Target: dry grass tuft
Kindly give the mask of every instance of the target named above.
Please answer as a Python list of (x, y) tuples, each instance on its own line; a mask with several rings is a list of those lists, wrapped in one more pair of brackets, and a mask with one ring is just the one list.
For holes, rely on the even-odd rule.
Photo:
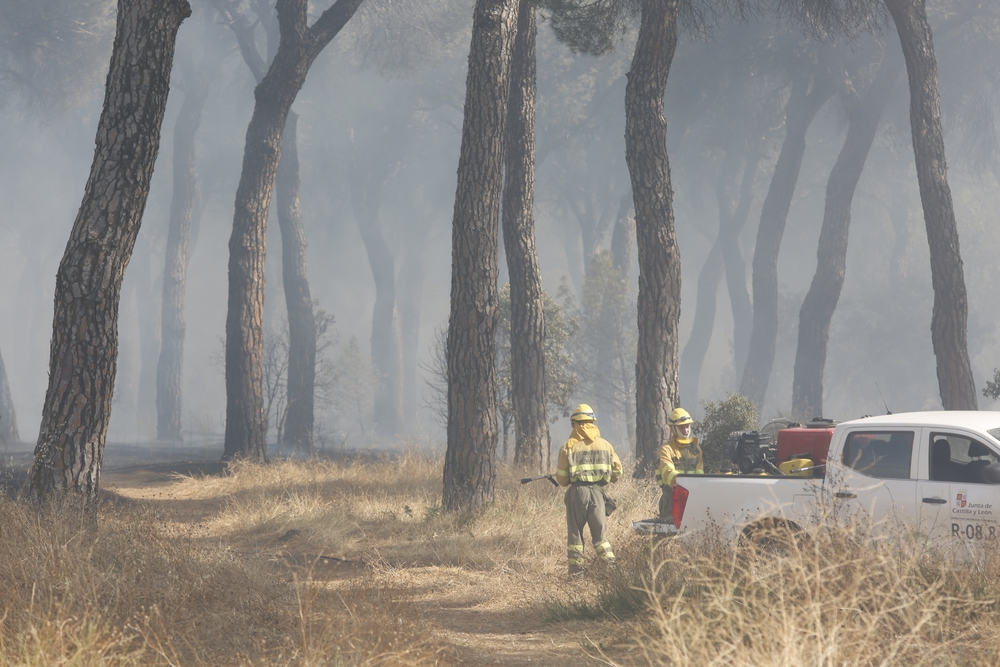
[(645, 589), (650, 598), (651, 618), (637, 638), (650, 664), (704, 664), (742, 666), (857, 665), (976, 665), (1000, 663), (1000, 625), (995, 618), (1000, 589), (996, 557), (989, 553), (973, 564), (958, 564), (925, 552), (920, 544), (904, 541), (872, 542), (844, 529), (816, 529), (785, 542), (779, 551), (735, 553), (709, 538), (700, 546), (666, 543), (656, 550)]

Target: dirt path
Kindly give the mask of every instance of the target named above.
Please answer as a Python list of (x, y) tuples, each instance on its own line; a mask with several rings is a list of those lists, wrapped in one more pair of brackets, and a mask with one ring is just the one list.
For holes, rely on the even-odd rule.
[[(537, 574), (506, 571), (487, 572), (456, 567), (425, 567), (397, 567), (390, 571), (394, 582), (406, 589), (428, 631), (451, 647), (461, 664), (506, 667), (535, 665), (576, 666), (631, 663), (629, 651), (619, 647), (611, 648), (612, 663), (602, 657), (596, 646), (613, 642), (615, 631), (609, 624), (595, 621), (543, 622), (544, 611), (538, 603), (539, 593), (553, 586), (562, 588), (588, 585), (586, 581), (551, 581)], [(164, 524), (182, 534), (196, 539), (213, 537), (207, 525), (225, 506), (225, 498), (195, 498), (184, 496), (178, 475), (214, 474), (217, 462), (176, 461), (111, 467), (104, 472), (102, 483), (108, 494), (125, 502), (137, 502), (152, 509)], [(279, 543), (260, 547), (258, 551), (277, 560), (299, 565), (310, 564), (316, 577), (335, 585), (345, 584), (365, 568), (365, 554), (350, 555), (347, 561), (285, 551)]]

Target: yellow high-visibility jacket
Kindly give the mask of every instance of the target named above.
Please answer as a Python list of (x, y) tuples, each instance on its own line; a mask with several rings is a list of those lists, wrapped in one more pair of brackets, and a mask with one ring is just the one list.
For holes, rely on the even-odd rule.
[(667, 442), (662, 445), (659, 451), (659, 465), (655, 472), (657, 484), (661, 486), (673, 486), (677, 474), (704, 474), (704, 467), (702, 451), (697, 438), (692, 437), (691, 442), (686, 444), (677, 443), (673, 435)]
[(563, 487), (575, 482), (595, 483), (600, 482), (616, 482), (622, 474), (622, 464), (612, 445), (600, 437), (600, 431), (593, 422), (575, 423), (572, 435), (560, 450), (556, 478), (557, 482)]

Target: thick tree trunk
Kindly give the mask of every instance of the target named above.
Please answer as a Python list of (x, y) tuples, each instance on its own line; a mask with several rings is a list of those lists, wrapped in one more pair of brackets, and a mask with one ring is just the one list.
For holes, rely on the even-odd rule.
[(96, 499), (116, 372), (118, 311), (122, 282), (139, 230), (159, 145), (160, 131), (168, 93), (177, 29), (191, 11), (186, 0), (119, 0), (116, 34), (107, 80), (105, 101), (97, 132), (95, 155), (82, 203), (57, 273), (48, 386), (29, 484), (32, 497), (39, 501), (72, 491), (80, 494), (89, 505)]
[(680, 312), (681, 267), (674, 227), (670, 174), (666, 145), (667, 126), (663, 110), (663, 98), (673, 55), (677, 44), (679, 0), (643, 0), (641, 24), (626, 88), (626, 156), (634, 199), (639, 266), (638, 319), (638, 343), (636, 369), (636, 476), (646, 476), (651, 472), (660, 445), (669, 437), (667, 416), (678, 400), (678, 324)]
[(20, 439), (16, 417), (16, 413), (5, 367), (2, 356), (0, 354), (0, 444), (4, 445), (18, 443)]
[(247, 131), (241, 177), (236, 195), (233, 229), (229, 245), (229, 291), (226, 327), (226, 374), (227, 402), (224, 458), (242, 457), (266, 459), (266, 420), (263, 407), (262, 382), (264, 269), (266, 225), (275, 176), (280, 158), (282, 135), (289, 111), (314, 59), (354, 14), (362, 0), (339, 0), (322, 14), (311, 27), (307, 25), (308, 0), (278, 0), (276, 8), (282, 39), (270, 67), (255, 91), (255, 108)]
[(777, 260), (790, 206), (799, 174), (806, 145), (805, 139), (808, 128), (815, 116), (835, 90), (828, 79), (819, 77), (809, 91), (809, 76), (801, 75), (793, 84), (786, 110), (785, 137), (763, 206), (752, 265), (753, 309), (753, 322), (747, 360), (740, 386), (740, 393), (750, 399), (760, 410), (764, 401), (774, 361), (778, 322)]
[(747, 219), (753, 199), (753, 188), (761, 156), (758, 151), (754, 150), (747, 153), (742, 176), (739, 197), (734, 206), (731, 191), (735, 175), (721, 182), (717, 193), (720, 209), (720, 221), (719, 240), (725, 267), (726, 281), (734, 324), (734, 371), (739, 374), (746, 365), (752, 326), (753, 310), (747, 283), (746, 266), (739, 244), (739, 239)]
[(924, 0), (885, 0), (896, 26), (905, 60), (911, 97), (910, 112), (912, 136), (919, 187), (929, 246), (934, 303), (931, 328), (933, 348), (937, 362), (937, 373), (942, 403), (946, 410), (977, 409), (978, 404), (967, 346), (968, 301), (955, 216), (947, 174), (935, 56)]
[(372, 317), (371, 355), (377, 381), (374, 398), (374, 416), (376, 432), (380, 439), (393, 440), (400, 431), (402, 424), (402, 345), (397, 307), (395, 258), (383, 236), (379, 221), (379, 211), (382, 189), (391, 167), (388, 163), (380, 163), (374, 168), (366, 169), (355, 159), (353, 170), (351, 193), (355, 218), (365, 246), (376, 289), (376, 296)]
[(895, 62), (883, 62), (875, 78), (865, 89), (860, 82), (852, 82), (844, 96), (849, 125), (842, 149), (828, 179), (824, 216), (817, 252), (817, 269), (800, 311), (792, 397), (792, 416), (806, 420), (823, 416), (823, 381), (830, 326), (844, 282), (852, 202), (856, 186), (862, 173), (884, 108), (898, 71)]
[(451, 301), (446, 355), (448, 383), (447, 445), (443, 476), (443, 506), (450, 511), (474, 509), (492, 501), (495, 495), (497, 434), (496, 374), (495, 361), (498, 311), (497, 276), (497, 226), (502, 184), (506, 111), (509, 93), (512, 50), (516, 32), (518, 0), (476, 0), (466, 87), (463, 130), (453, 219)]
[(287, 408), (283, 438), (284, 444), (306, 453), (312, 452), (313, 444), (315, 371), (317, 339), (315, 319), (306, 268), (306, 254), (307, 246), (300, 205), (300, 185), (297, 146), (297, 114), (289, 112), (282, 140), (282, 152), (276, 175), (277, 214), (282, 242), (282, 276), (286, 302), (289, 333), (288, 362), (286, 385)]
[(679, 394), (678, 403), (682, 401), (693, 410), (699, 399), (699, 390), (700, 376), (714, 328), (717, 306), (717, 293), (725, 269), (719, 239), (712, 246), (699, 274), (697, 286), (695, 312), (690, 336), (681, 354), (679, 376)]
[(544, 304), (534, 230), (533, 195), (535, 149), (534, 124), (536, 83), (535, 70), (535, 48), (536, 32), (534, 0), (520, 0), (517, 31), (512, 59), (505, 159), (505, 181), (502, 206), (502, 222), (511, 293), (511, 394), (516, 434), (514, 465), (532, 472), (543, 472), (545, 450), (548, 442), (546, 413), (544, 349), (545, 345)]
[(185, 98), (175, 123), (173, 157), (173, 190), (165, 255), (162, 292), (160, 348), (156, 384), (157, 439), (177, 442), (182, 440), (182, 386), (183, 352), (186, 327), (184, 311), (187, 267), (194, 207), (197, 196), (197, 182), (195, 164), (195, 139), (209, 90), (208, 79), (191, 71), (186, 78)]

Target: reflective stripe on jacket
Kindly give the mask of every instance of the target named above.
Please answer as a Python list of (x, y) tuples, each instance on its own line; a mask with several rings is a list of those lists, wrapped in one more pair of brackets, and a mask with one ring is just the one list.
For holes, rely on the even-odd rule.
[(594, 423), (574, 423), (574, 429), (569, 441), (560, 449), (556, 478), (560, 486), (567, 486), (574, 482), (592, 483), (617, 481), (622, 472), (622, 464), (612, 445), (600, 437), (600, 431)]
[(672, 436), (659, 450), (659, 465), (655, 472), (657, 484), (661, 486), (673, 486), (677, 474), (704, 474), (704, 467), (702, 451), (697, 438), (693, 438), (689, 444), (678, 444)]

